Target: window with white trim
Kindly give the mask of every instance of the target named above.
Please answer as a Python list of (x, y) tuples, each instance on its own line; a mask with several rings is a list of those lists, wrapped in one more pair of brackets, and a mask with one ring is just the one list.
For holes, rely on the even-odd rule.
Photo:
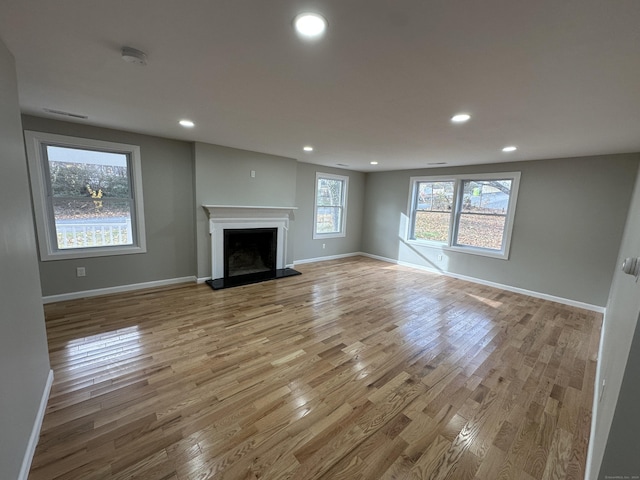
[(340, 237), (345, 237), (347, 194), (349, 177), (339, 175), (320, 173), (316, 173), (316, 183), (314, 217), (314, 224), (313, 239), (323, 238)]
[(140, 151), (138, 146), (31, 131), (25, 131), (25, 136), (40, 253), (42, 261), (51, 260), (137, 253), (144, 253), (146, 249), (143, 210)]
[(409, 242), (442, 247), (448, 249), (501, 258), (508, 258), (520, 178), (520, 172), (506, 172), (506, 173), (420, 177), (412, 177), (409, 204), (409, 214), (410, 218), (407, 238)]

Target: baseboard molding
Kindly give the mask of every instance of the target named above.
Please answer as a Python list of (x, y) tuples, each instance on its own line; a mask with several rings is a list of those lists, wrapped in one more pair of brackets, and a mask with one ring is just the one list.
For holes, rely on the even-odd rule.
[(319, 257), (307, 259), (295, 260), (291, 268), (295, 268), (295, 265), (319, 262), (332, 260), (350, 257), (357, 256), (366, 256), (366, 254), (359, 252), (354, 252), (350, 253), (342, 254), (327, 256)]
[(512, 286), (489, 281), (473, 277), (439, 270), (411, 263), (371, 254), (365, 253), (360, 253), (360, 255), (386, 262), (417, 269), (462, 280), (493, 287), (512, 292), (530, 296), (559, 303), (600, 313), (605, 313), (605, 307), (594, 305), (565, 298)]
[(133, 284), (82, 291), (56, 295), (44, 296), (43, 301), (44, 304), (97, 296), (109, 294), (125, 292), (143, 289), (167, 286), (183, 283), (196, 283), (196, 276), (188, 276), (177, 278), (169, 279)]
[(37, 414), (27, 446), (18, 478), (18, 480), (27, 480), (28, 478), (29, 472), (38, 442), (43, 421), (53, 381), (53, 370), (50, 370), (47, 379), (43, 392)]

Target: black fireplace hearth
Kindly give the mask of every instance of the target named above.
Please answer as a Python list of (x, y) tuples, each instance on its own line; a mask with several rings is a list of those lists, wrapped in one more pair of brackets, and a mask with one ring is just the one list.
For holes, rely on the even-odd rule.
[(206, 281), (215, 290), (254, 283), (301, 274), (292, 268), (276, 269), (277, 238), (277, 228), (249, 228), (247, 229), (224, 229), (224, 277)]

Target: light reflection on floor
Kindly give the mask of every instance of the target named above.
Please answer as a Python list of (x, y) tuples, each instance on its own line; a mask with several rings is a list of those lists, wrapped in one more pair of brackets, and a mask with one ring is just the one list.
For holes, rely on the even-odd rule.
[(66, 361), (84, 359), (73, 366), (69, 365), (66, 370), (84, 369), (93, 364), (100, 364), (106, 361), (110, 363), (116, 362), (125, 357), (129, 357), (138, 355), (141, 349), (140, 340), (140, 334), (137, 324), (110, 332), (106, 332), (86, 337), (70, 340), (67, 344), (64, 350), (64, 356)]

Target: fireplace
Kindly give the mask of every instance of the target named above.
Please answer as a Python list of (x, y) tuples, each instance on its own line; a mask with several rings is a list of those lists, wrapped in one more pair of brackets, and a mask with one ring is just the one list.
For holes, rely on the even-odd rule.
[(206, 281), (213, 289), (219, 289), (299, 274), (299, 272), (287, 267), (286, 262), (289, 221), (295, 207), (259, 207), (203, 205), (209, 215), (209, 232), (211, 236), (211, 280)]
[(228, 279), (247, 276), (254, 276), (271, 278), (275, 277), (276, 266), (277, 228), (254, 228), (250, 229), (224, 229), (224, 278)]

